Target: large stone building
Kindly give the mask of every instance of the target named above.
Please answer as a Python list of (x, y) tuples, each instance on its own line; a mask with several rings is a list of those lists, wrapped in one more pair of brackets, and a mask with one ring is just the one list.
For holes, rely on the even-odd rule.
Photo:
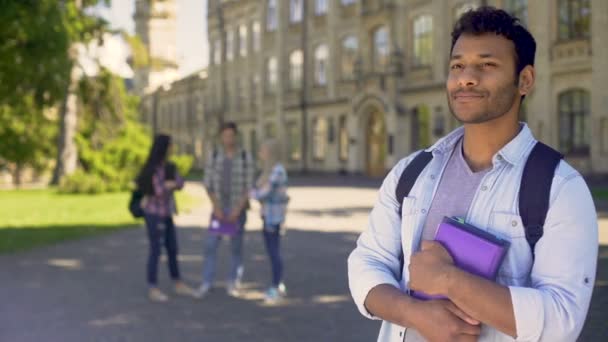
[(608, 26), (608, 1), (602, 0), (468, 0), (314, 0), (208, 0), (208, 32), (210, 60), (202, 104), (206, 146), (210, 145), (219, 123), (226, 120), (236, 121), (240, 126), (244, 145), (253, 150), (263, 138), (275, 137), (285, 145), (286, 164), (290, 170), (340, 171), (359, 172), (380, 177), (401, 158), (415, 150), (429, 145), (458, 125), (449, 112), (445, 92), (451, 28), (457, 17), (469, 8), (484, 4), (504, 8), (520, 17), (537, 40), (536, 70), (538, 79), (534, 92), (526, 98), (523, 116), (537, 137), (562, 151), (570, 162), (584, 173), (608, 173), (608, 55), (608, 34), (602, 29)]

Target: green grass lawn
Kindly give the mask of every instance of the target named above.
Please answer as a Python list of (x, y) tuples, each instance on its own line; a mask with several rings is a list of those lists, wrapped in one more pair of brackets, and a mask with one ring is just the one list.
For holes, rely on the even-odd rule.
[[(14, 252), (52, 243), (138, 226), (144, 220), (137, 220), (133, 219), (127, 209), (130, 193), (117, 193), (97, 195), (73, 195), (59, 194), (51, 189), (46, 190), (28, 190), (0, 191), (0, 253)], [(180, 191), (177, 195), (178, 206), (181, 211), (186, 211), (197, 205), (200, 201)]]

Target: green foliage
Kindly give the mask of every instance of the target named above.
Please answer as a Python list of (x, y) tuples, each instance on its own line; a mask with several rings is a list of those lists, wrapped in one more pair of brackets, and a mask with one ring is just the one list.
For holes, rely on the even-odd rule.
[[(80, 127), (76, 138), (79, 154), (79, 162), (83, 171), (69, 178), (59, 186), (62, 192), (81, 193), (115, 192), (129, 189), (131, 183), (145, 161), (150, 145), (150, 135), (143, 126), (136, 121), (137, 114), (138, 98), (132, 95), (127, 94), (121, 79), (104, 70), (96, 78), (84, 80), (80, 86)], [(105, 186), (99, 186), (99, 179)]]
[(77, 170), (76, 172), (62, 179), (59, 189), (59, 193), (82, 194), (98, 194), (106, 192), (108, 188), (103, 178), (97, 174), (86, 173), (82, 170)]
[(103, 19), (96, 17), (84, 10), (87, 7), (97, 4), (98, 0), (85, 0), (81, 2), (83, 7), (79, 8), (74, 0), (48, 0), (26, 1), (0, 0), (0, 22), (3, 23), (0, 27), (0, 103), (12, 105), (20, 103), (23, 98), (32, 96), (37, 106), (54, 106), (65, 96), (72, 65), (71, 47), (78, 42), (86, 42), (100, 36), (107, 25)]
[(175, 163), (177, 168), (180, 175), (185, 176), (189, 174), (190, 170), (192, 167), (194, 159), (193, 156), (189, 155), (175, 155), (170, 158), (172, 162), (174, 162)]
[(48, 163), (48, 156), (54, 155), (56, 128), (53, 123), (41, 109), (35, 106), (33, 96), (26, 96), (21, 102), (13, 106), (4, 105), (0, 105), (0, 159), (13, 163), (19, 168), (30, 167), (39, 171), (45, 169)]

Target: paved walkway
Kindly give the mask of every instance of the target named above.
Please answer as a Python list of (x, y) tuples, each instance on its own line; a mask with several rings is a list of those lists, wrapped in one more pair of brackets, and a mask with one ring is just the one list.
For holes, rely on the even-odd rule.
[[(262, 293), (268, 282), (269, 272), (260, 232), (255, 204), (247, 226), (245, 278), (246, 295), (239, 299), (228, 297), (223, 288), (227, 267), (226, 261), (219, 265), (218, 286), (208, 297), (200, 301), (176, 297), (166, 304), (149, 303), (145, 297), (144, 272), (147, 250), (147, 243), (143, 228), (128, 230), (109, 235), (61, 244), (19, 254), (0, 256), (0, 341), (227, 341), (374, 341), (380, 324), (360, 317), (347, 290), (346, 259), (360, 231), (365, 225), (376, 193), (372, 183), (353, 187), (343, 184), (330, 188), (322, 181), (299, 180), (291, 190), (293, 200), (290, 206), (288, 229), (283, 245), (289, 300), (279, 306), (266, 306), (262, 300)], [(208, 203), (204, 203), (202, 207), (178, 217), (181, 267), (185, 281), (198, 285), (202, 263), (201, 247), (205, 234), (202, 227), (209, 214)], [(606, 341), (608, 336), (608, 219), (601, 222), (602, 239), (605, 246), (601, 248), (599, 276), (590, 316), (580, 341)], [(160, 284), (169, 292), (166, 264), (161, 263)], [(203, 196), (202, 188), (189, 183), (188, 191)], [(225, 243), (220, 250), (221, 259), (228, 259), (228, 249)]]

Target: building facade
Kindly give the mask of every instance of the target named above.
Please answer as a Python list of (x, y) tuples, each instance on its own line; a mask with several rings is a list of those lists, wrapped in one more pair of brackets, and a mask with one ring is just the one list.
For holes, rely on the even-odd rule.
[(285, 146), (285, 161), (289, 170), (307, 170), (329, 172), (344, 171), (381, 176), (401, 158), (418, 149), (426, 147), (459, 125), (449, 112), (445, 91), (452, 27), (457, 18), (468, 9), (484, 4), (504, 8), (518, 16), (533, 34), (537, 42), (535, 90), (525, 101), (522, 115), (538, 138), (563, 152), (568, 160), (583, 173), (608, 173), (608, 63), (608, 34), (601, 29), (608, 26), (608, 1), (600, 0), (345, 0), (208, 0), (209, 63), (202, 101), (202, 123), (207, 145), (211, 145), (218, 126), (222, 121), (235, 121), (239, 124), (243, 145), (254, 150), (264, 138), (276, 138)]

